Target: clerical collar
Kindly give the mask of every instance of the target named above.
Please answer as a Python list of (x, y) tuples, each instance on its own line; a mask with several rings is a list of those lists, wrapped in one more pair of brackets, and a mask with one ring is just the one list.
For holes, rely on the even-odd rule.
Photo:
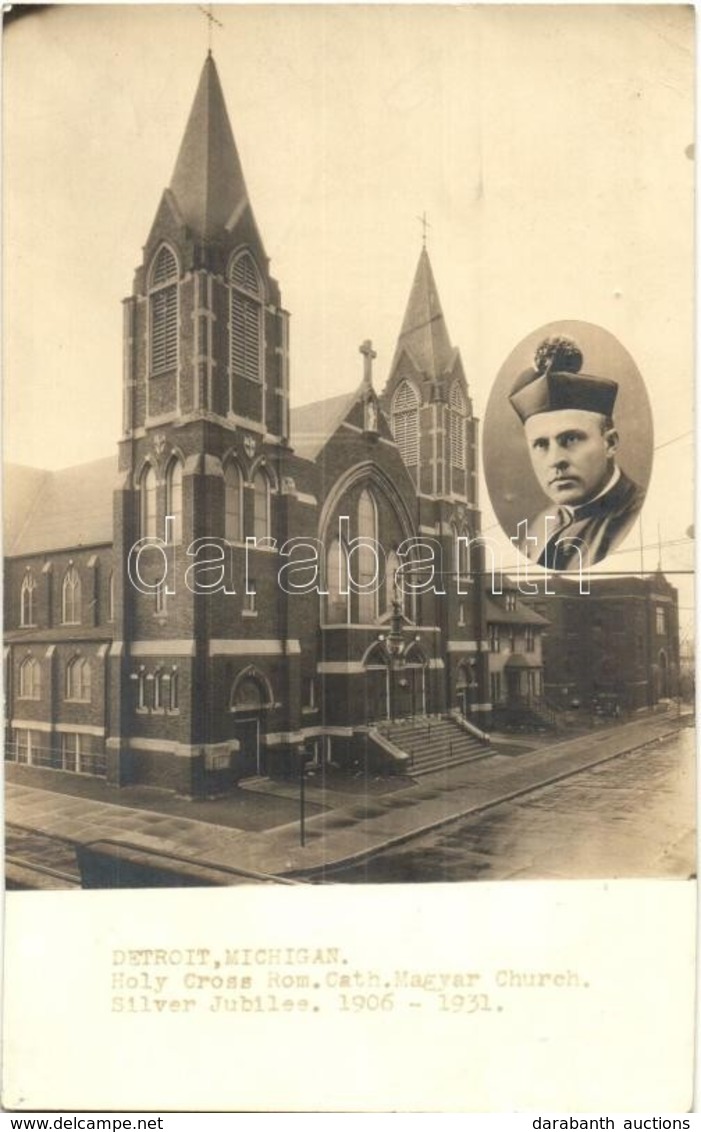
[(614, 487), (621, 477), (621, 469), (616, 465), (610, 478), (603, 489), (593, 498), (574, 507), (563, 504), (560, 505), (560, 510), (568, 516), (569, 521), (573, 521), (581, 511), (591, 506), (591, 504), (600, 499), (610, 491)]

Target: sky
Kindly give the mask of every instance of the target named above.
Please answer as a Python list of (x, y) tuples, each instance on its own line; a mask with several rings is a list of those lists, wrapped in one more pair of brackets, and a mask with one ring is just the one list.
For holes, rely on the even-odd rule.
[[(615, 335), (633, 357), (651, 398), (657, 451), (642, 521), (645, 570), (658, 565), (658, 527), (665, 570), (684, 570), (692, 565), (693, 430), (693, 9), (680, 6), (522, 7), (477, 6), (259, 7), (216, 5), (212, 45), (255, 215), (286, 307), (291, 313), (291, 384), (293, 405), (350, 390), (362, 377), (359, 343), (370, 337), (376, 350), (375, 386), (384, 386), (421, 246), (423, 212), (428, 216), (428, 247), (452, 342), (460, 347), (476, 415), (483, 418), (492, 383), (514, 346), (540, 326), (567, 319), (596, 323)], [(170, 178), (208, 44), (207, 22), (195, 6), (54, 6), (8, 26), (4, 44), (4, 459), (45, 468), (67, 466), (112, 453), (121, 429), (121, 311), (163, 190)], [(638, 569), (640, 532), (634, 531), (616, 559), (615, 568)], [(669, 574), (681, 587), (682, 617), (690, 621), (691, 582)], [(484, 528), (499, 533), (483, 487)]]

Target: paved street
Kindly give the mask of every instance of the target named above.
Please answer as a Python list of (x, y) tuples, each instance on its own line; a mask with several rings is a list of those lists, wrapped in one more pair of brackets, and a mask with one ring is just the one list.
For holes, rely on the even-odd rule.
[(695, 869), (695, 829), (694, 732), (687, 728), (675, 736), (581, 772), (576, 775), (414, 839), (410, 844), (387, 849), (366, 864), (337, 873), (336, 880), (374, 883), (388, 882), (523, 879), (562, 879), (606, 877), (688, 877)]
[[(110, 801), (57, 789), (28, 785), (24, 769), (8, 765), (6, 791), (8, 823), (62, 843), (83, 844), (107, 840), (155, 854), (180, 856), (183, 868), (210, 869), (209, 883), (233, 883), (221, 873), (244, 870), (316, 880), (429, 880), (512, 877), (687, 875), (693, 862), (693, 734), (681, 719), (663, 714), (596, 730), (535, 748), (518, 743), (499, 743), (496, 752), (419, 779), (393, 779), (378, 783), (364, 778), (336, 780), (333, 789), (310, 784), (303, 846), (300, 842), (298, 783), (260, 780), (243, 784), (235, 806), (182, 803), (152, 791), (148, 800), (132, 789), (110, 792)], [(43, 840), (34, 847), (46, 862), (51, 847)]]

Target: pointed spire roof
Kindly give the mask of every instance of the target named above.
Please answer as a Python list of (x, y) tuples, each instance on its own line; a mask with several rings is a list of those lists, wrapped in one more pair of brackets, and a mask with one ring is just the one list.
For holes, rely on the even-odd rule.
[(238, 217), (249, 203), (247, 191), (213, 55), (207, 54), (171, 181), (170, 186), (184, 221), (198, 238), (207, 239), (229, 224), (234, 214)]
[(428, 254), (424, 245), (419, 259), (392, 365), (393, 370), (403, 349), (407, 350), (417, 367), (431, 377), (436, 378), (451, 367), (455, 354), (451, 344)]

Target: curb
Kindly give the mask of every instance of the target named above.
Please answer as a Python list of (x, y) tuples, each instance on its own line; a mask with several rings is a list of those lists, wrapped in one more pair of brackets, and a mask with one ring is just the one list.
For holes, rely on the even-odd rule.
[(366, 850), (362, 850), (331, 863), (291, 869), (279, 875), (294, 877), (298, 876), (312, 878), (320, 874), (333, 873), (353, 864), (359, 864), (390, 848), (400, 845), (433, 830), (441, 828), (469, 816), (484, 812), (501, 804), (532, 793), (537, 790), (574, 776), (595, 766), (602, 765), (615, 759), (677, 734), (682, 728), (683, 724), (612, 754), (597, 758), (574, 769), (563, 771), (534, 785), (524, 787), (447, 817), (398, 835)]

